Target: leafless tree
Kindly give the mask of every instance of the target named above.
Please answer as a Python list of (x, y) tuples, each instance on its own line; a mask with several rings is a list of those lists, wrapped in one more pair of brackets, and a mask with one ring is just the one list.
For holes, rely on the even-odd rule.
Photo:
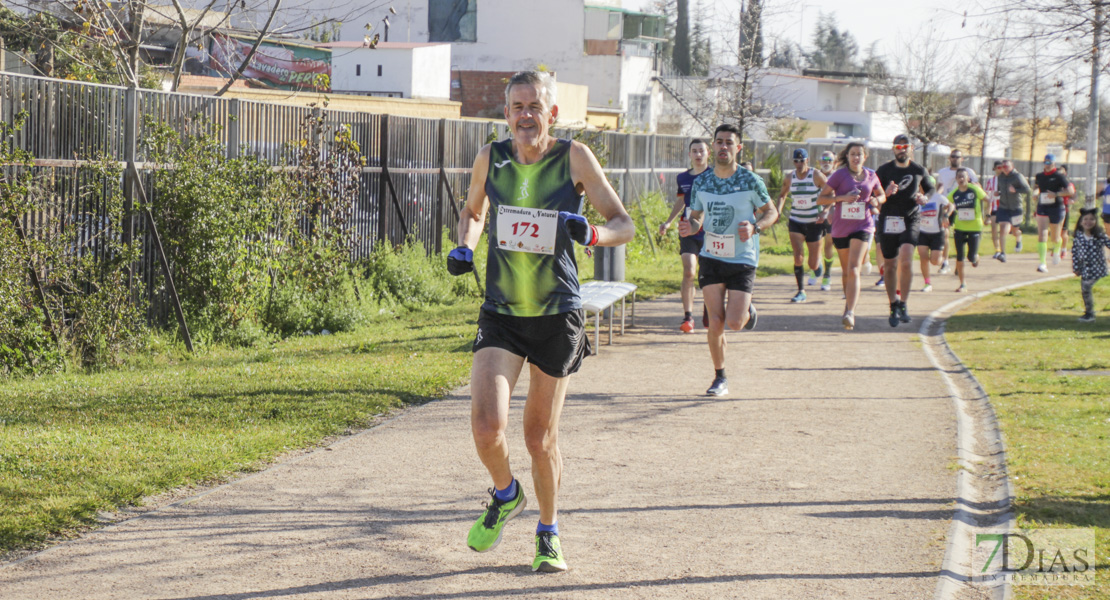
[(948, 77), (962, 69), (953, 66), (956, 62), (949, 45), (938, 43), (930, 33), (912, 42), (905, 53), (895, 59), (892, 71), (885, 74), (877, 73), (871, 78), (872, 86), (879, 94), (893, 97), (897, 112), (908, 135), (922, 142), (921, 164), (928, 164), (928, 144), (951, 142), (956, 136), (964, 131), (957, 116), (959, 112), (957, 97), (949, 87)]
[(976, 93), (985, 100), (985, 110), (982, 123), (979, 172), (984, 174), (988, 172), (986, 164), (987, 149), (990, 142), (991, 128), (1003, 102), (1012, 101), (1019, 92), (1020, 86), (1016, 71), (1010, 60), (1010, 40), (1002, 39), (985, 39), (980, 46), (980, 57), (984, 57), (988, 60), (980, 65), (976, 79)]
[(1108, 67), (1105, 55), (1107, 21), (1110, 16), (1110, 0), (993, 0), (993, 4), (983, 11), (981, 17), (994, 22), (1003, 16), (1009, 17), (1013, 26), (996, 32), (995, 36), (1024, 41), (1035, 40), (1041, 42), (1045, 48), (1051, 48), (1052, 54), (1044, 54), (1040, 66), (1047, 70), (1081, 62), (1090, 68), (1090, 92), (1088, 100), (1087, 171), (1085, 190), (1088, 201), (1094, 199), (1099, 148), (1098, 124), (1100, 120), (1099, 80)]

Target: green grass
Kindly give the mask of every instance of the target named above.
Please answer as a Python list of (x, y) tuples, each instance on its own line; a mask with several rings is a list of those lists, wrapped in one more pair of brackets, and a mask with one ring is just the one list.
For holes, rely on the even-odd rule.
[(468, 371), (477, 300), (397, 318), (380, 318), (353, 332), (329, 336), (299, 337), (252, 350), (215, 348), (196, 358), (168, 353), (134, 359), (127, 369), (97, 374), (73, 373), (4, 383), (0, 388), (0, 550), (35, 547), (51, 536), (68, 535), (93, 522), (98, 511), (138, 502), (145, 496), (192, 484), (217, 482), (238, 472), (256, 469), (288, 450), (315, 445), (326, 437), (367, 426), (375, 417), (403, 405), (440, 396), (463, 380)]
[(1095, 527), (1099, 574), (1096, 587), (1016, 587), (1015, 599), (1040, 600), (1063, 598), (1110, 599), (1110, 457), (1110, 376), (1063, 375), (1060, 371), (1110, 371), (1110, 282), (1103, 280), (1094, 290), (1099, 317), (1093, 325), (1076, 322), (1083, 310), (1077, 278), (1027, 287), (984, 298), (948, 321), (946, 339), (988, 391), (1001, 423), (1016, 498), (1014, 504), (1019, 526), (1056, 528)]
[[(461, 297), (452, 305), (408, 311), (400, 303), (387, 304), (381, 314), (371, 302), (364, 309), (373, 315), (354, 331), (327, 336), (294, 337), (249, 348), (203, 347), (195, 357), (158, 339), (144, 354), (130, 357), (124, 368), (100, 373), (71, 372), (37, 378), (6, 380), (0, 386), (0, 553), (39, 547), (50, 540), (73, 535), (97, 522), (97, 513), (143, 502), (143, 498), (188, 486), (218, 483), (242, 472), (257, 470), (286, 452), (316, 445), (331, 436), (366, 427), (378, 416), (401, 407), (439, 397), (466, 381), (471, 359), (470, 347), (480, 299)], [(637, 208), (632, 209), (639, 233), (627, 250), (627, 277), (639, 285), (638, 298), (645, 299), (677, 291), (682, 277), (675, 233), (661, 240), (655, 231), (669, 210), (658, 198), (643, 205), (651, 230), (645, 233)], [(767, 234), (760, 275), (787, 272), (792, 261), (785, 234), (777, 244)], [(446, 276), (422, 263), (393, 265), (391, 269), (433, 278)], [(583, 278), (591, 278), (594, 263), (578, 251)], [(399, 261), (420, 261), (423, 253), (410, 250), (397, 256)], [(475, 254), (480, 271), (484, 266), (484, 247)], [(651, 234), (658, 245), (653, 253), (644, 234)]]

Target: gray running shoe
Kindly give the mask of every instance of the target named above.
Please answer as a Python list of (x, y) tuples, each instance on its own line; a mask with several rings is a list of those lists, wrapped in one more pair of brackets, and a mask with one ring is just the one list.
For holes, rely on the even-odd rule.
[(749, 319), (742, 329), (747, 330), (752, 330), (756, 327), (758, 318), (758, 313), (754, 305), (755, 304), (749, 304)]
[(712, 396), (722, 396), (728, 394), (727, 379), (724, 377), (716, 377), (705, 394)]

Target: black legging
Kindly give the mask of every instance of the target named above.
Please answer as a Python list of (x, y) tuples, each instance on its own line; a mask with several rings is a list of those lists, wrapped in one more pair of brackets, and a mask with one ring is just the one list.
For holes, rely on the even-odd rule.
[(978, 261), (978, 251), (980, 239), (980, 232), (974, 232), (955, 230), (955, 241), (957, 261), (965, 261), (965, 246), (966, 248), (966, 257), (973, 263)]

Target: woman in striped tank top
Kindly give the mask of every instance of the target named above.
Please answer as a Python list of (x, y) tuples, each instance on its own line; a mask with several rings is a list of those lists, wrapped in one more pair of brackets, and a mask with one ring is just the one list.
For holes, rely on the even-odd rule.
[(785, 178), (776, 207), (781, 215), (787, 195), (792, 198), (788, 222), (788, 230), (794, 257), (794, 270), (798, 291), (791, 301), (797, 303), (806, 301), (806, 295), (803, 284), (805, 273), (806, 251), (808, 247), (808, 265), (811, 272), (809, 284), (813, 285), (821, 276), (819, 264), (821, 240), (825, 233), (825, 226), (816, 222), (822, 210), (817, 203), (817, 196), (826, 183), (826, 177), (819, 171), (808, 166), (808, 151), (803, 148), (796, 148), (793, 153), (794, 170)]

